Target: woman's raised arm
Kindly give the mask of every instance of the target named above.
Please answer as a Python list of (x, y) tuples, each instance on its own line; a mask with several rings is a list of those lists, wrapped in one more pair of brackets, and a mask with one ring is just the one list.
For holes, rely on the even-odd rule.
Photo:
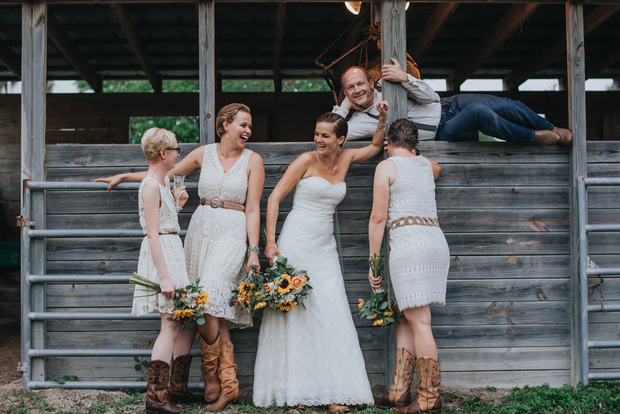
[(382, 101), (376, 104), (376, 107), (380, 114), (378, 124), (372, 140), (371, 144), (365, 147), (356, 149), (349, 149), (342, 152), (348, 152), (352, 155), (350, 165), (355, 165), (364, 162), (381, 153), (385, 137), (385, 133), (387, 122), (387, 116), (389, 108), (387, 101)]
[[(167, 174), (168, 177), (172, 182), (174, 174), (183, 174), (187, 176), (195, 172), (201, 168), (203, 159), (205, 146), (200, 146), (192, 151)], [(113, 187), (122, 182), (139, 182), (143, 180), (146, 174), (146, 170), (142, 172), (118, 174), (110, 177), (94, 179), (95, 182), (106, 182), (109, 184), (108, 191), (112, 191)]]

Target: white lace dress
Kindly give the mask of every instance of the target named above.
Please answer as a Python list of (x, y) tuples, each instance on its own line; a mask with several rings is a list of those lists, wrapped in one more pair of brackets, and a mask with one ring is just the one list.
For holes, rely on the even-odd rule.
[[(142, 196), (144, 184), (148, 181), (153, 181), (160, 187), (161, 203), (160, 211), (159, 240), (163, 253), (169, 277), (177, 288), (190, 284), (186, 268), (183, 245), (178, 235), (179, 227), (174, 197), (170, 190), (169, 179), (165, 177), (165, 186), (161, 186), (156, 180), (147, 176), (141, 183), (138, 196), (139, 206), (139, 218), (143, 233), (147, 235), (144, 211), (144, 204)], [(132, 313), (138, 315), (159, 311), (161, 313), (172, 313), (174, 309), (174, 302), (172, 298), (167, 298), (162, 294), (155, 295), (135, 285)], [(149, 240), (145, 235), (141, 245), (137, 273), (155, 282), (159, 282), (159, 276), (152, 257)]]
[[(200, 284), (209, 293), (209, 314), (217, 317), (224, 318), (240, 327), (252, 326), (252, 318), (250, 313), (235, 307), (230, 307), (229, 303), (232, 293), (244, 272), (247, 247), (246, 243), (247, 237), (245, 212), (199, 205), (192, 217), (185, 240), (185, 258), (187, 263), (189, 278), (192, 283), (200, 277)], [(203, 162), (199, 180), (198, 194), (200, 198), (210, 199), (214, 198), (245, 205), (248, 183), (247, 168), (251, 150), (245, 149), (233, 167), (226, 174), (218, 158), (216, 144), (205, 145)]]
[[(400, 310), (428, 305), (445, 305), (446, 288), (450, 257), (448, 245), (440, 227), (417, 225), (407, 225), (389, 231), (390, 254), (389, 259), (389, 270), (395, 297)], [(388, 158), (396, 165), (398, 175), (397, 179), (390, 187), (390, 197), (388, 209), (388, 224), (402, 217), (415, 216), (437, 218), (437, 212), (435, 196), (435, 185), (431, 164), (426, 158), (419, 157), (392, 157)]]
[(284, 405), (293, 406), (300, 403), (309, 406), (337, 403), (346, 405), (373, 404), (373, 399), (362, 353), (348, 302), (333, 231), (333, 215), (335, 208), (346, 195), (346, 183), (333, 184), (320, 177), (310, 177), (299, 181), (296, 187), (293, 206), (285, 221), (278, 242), (279, 251), (297, 269), (307, 271), (313, 288), (304, 304), (285, 314), (279, 311), (265, 310), (260, 330), (254, 374), (253, 402), (257, 406)]

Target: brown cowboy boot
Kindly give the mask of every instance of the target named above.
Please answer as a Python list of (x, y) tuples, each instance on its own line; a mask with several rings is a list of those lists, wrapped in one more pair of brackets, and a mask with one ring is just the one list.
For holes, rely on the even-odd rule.
[(418, 358), (416, 362), (417, 368), (417, 385), (418, 399), (413, 403), (406, 407), (397, 407), (393, 408), (394, 412), (405, 414), (416, 414), (423, 413), (440, 414), (442, 409), (442, 404), (439, 393), (441, 386), (441, 370), (440, 363), (431, 358), (426, 357), (422, 358)]
[(168, 389), (169, 369), (169, 364), (160, 360), (150, 361), (148, 365), (147, 387), (146, 404), (146, 413), (151, 414), (157, 413), (174, 414), (178, 414), (186, 411), (182, 408), (178, 407), (170, 402)]
[(221, 392), (218, 400), (214, 403), (208, 405), (204, 410), (211, 412), (223, 410), (230, 402), (235, 402), (240, 397), (239, 383), (236, 377), (237, 369), (234, 358), (234, 348), (232, 342), (229, 341), (221, 346), (218, 364), (218, 375), (221, 386)]
[(218, 359), (220, 355), (220, 346), (219, 342), (220, 338), (220, 334), (218, 331), (218, 335), (213, 344), (208, 344), (199, 334), (202, 360), (202, 366), (204, 381), (204, 400), (209, 404), (215, 402), (220, 395), (221, 388), (218, 376)]
[(380, 407), (391, 407), (395, 406), (400, 407), (405, 407), (411, 403), (411, 387), (415, 366), (415, 358), (404, 348), (400, 348), (396, 350), (397, 363), (396, 368), (394, 373), (393, 382), (391, 386), (389, 394), (379, 400), (376, 405)]
[(170, 399), (173, 403), (192, 403), (190, 404), (198, 403), (203, 401), (203, 396), (190, 393), (188, 387), (189, 374), (192, 357), (188, 354), (188, 355), (181, 356), (174, 359), (172, 365), (172, 370), (169, 389)]

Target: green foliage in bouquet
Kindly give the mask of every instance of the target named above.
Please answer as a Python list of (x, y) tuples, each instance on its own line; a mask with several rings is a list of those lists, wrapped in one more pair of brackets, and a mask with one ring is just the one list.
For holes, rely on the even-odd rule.
[(254, 265), (252, 272), (238, 284), (237, 289), (232, 291), (233, 295), (230, 302), (230, 306), (238, 306), (253, 312), (254, 316), (261, 317), (265, 308), (278, 309), (286, 313), (304, 301), (312, 288), (308, 283), (309, 279), (305, 271), (296, 272), (294, 266), (288, 265), (286, 257), (278, 257), (273, 266), (260, 273)]
[[(395, 312), (396, 308), (392, 298), (389, 297), (387, 284), (383, 283), (370, 300), (366, 302), (362, 299), (358, 299), (358, 306), (361, 319), (373, 320), (373, 326), (391, 327), (395, 322), (396, 318), (402, 316)], [(375, 278), (380, 277), (383, 263), (383, 258), (378, 254), (370, 255), (369, 264)]]

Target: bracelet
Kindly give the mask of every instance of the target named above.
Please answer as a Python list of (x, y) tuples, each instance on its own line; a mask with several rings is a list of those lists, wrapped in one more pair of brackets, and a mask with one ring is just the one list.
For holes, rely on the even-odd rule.
[(260, 250), (259, 246), (250, 246), (248, 249), (248, 253), (252, 253), (250, 252), (255, 251), (258, 253), (260, 252)]

